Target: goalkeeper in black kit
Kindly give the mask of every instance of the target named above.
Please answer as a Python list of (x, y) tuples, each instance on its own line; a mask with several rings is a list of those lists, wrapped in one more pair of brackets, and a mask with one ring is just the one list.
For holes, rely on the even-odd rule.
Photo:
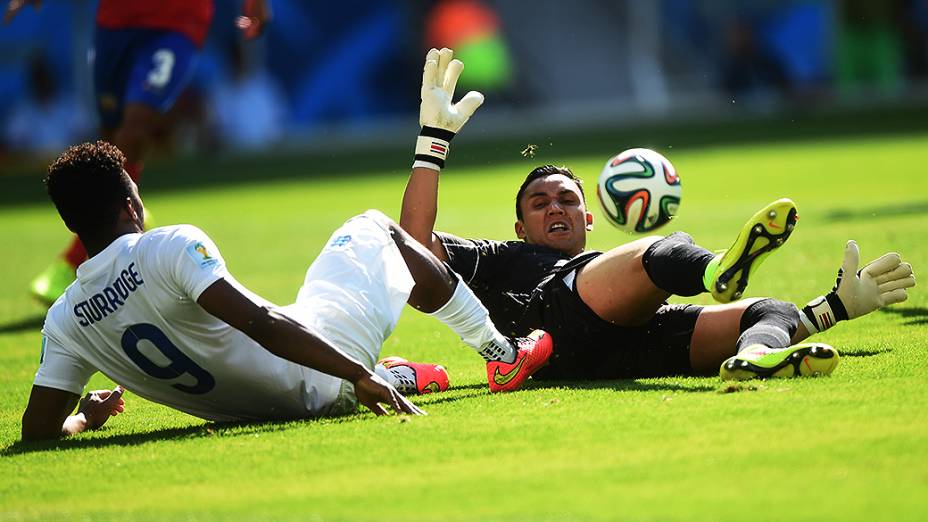
[[(455, 135), (484, 100), (481, 94), (472, 91), (456, 104), (452, 102), (455, 85), (464, 65), (447, 49), (430, 50), (425, 60), (419, 121), (422, 126), (412, 171), (403, 199), (400, 225), (457, 273), (487, 307), (495, 324), (508, 336), (542, 328), (552, 336), (554, 348), (546, 366), (534, 373), (534, 379), (605, 379), (718, 373), (724, 380), (830, 374), (839, 362), (838, 350), (826, 344), (802, 341), (843, 321), (858, 318), (884, 306), (902, 302), (915, 282), (912, 267), (896, 253), (887, 253), (859, 269), (859, 248), (854, 241), (847, 242), (837, 284), (831, 291), (801, 307), (772, 298), (740, 298), (763, 260), (783, 245), (794, 230), (798, 218), (795, 204), (786, 198), (775, 201), (751, 216), (727, 251), (717, 254), (700, 246), (685, 232), (642, 238), (603, 252), (586, 250), (586, 235), (593, 225), (581, 180), (566, 167), (542, 166), (530, 171), (515, 195), (515, 240), (469, 239), (434, 230), (437, 213), (439, 177)], [(693, 296), (708, 291), (719, 304), (704, 306), (666, 303), (670, 295)]]

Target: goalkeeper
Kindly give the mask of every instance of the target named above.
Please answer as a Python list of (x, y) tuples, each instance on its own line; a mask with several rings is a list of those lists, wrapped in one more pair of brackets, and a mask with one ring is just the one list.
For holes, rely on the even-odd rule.
[[(586, 250), (586, 233), (593, 228), (581, 181), (569, 169), (547, 165), (530, 172), (517, 193), (515, 232), (520, 241), (472, 240), (433, 230), (437, 213), (439, 175), (449, 151), (449, 143), (483, 101), (481, 93), (469, 92), (456, 104), (451, 101), (462, 66), (449, 49), (429, 50), (424, 67), (420, 114), (421, 133), (417, 141), (415, 160), (403, 199), (400, 225), (455, 271), (486, 305), (495, 324), (508, 336), (540, 327), (550, 333), (555, 347), (548, 365), (533, 375), (540, 379), (595, 379), (719, 373), (724, 380), (830, 374), (840, 361), (836, 349), (821, 343), (802, 343), (807, 337), (885, 306), (907, 300), (907, 289), (916, 285), (912, 267), (896, 253), (888, 253), (859, 269), (859, 250), (855, 241), (848, 241), (835, 288), (801, 308), (772, 298), (741, 299), (750, 276), (770, 253), (784, 243), (797, 223), (796, 207), (790, 199), (776, 200), (749, 219), (730, 248), (718, 255), (696, 245), (690, 236), (679, 231), (664, 237), (645, 237), (602, 253)], [(720, 304), (708, 306), (666, 303), (670, 295), (691, 296), (709, 291)], [(507, 377), (498, 373), (488, 374), (491, 384)]]

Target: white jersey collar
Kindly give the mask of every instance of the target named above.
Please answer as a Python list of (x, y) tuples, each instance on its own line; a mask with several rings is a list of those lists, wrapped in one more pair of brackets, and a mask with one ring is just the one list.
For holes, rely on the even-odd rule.
[(78, 281), (84, 281), (92, 277), (98, 272), (108, 266), (110, 260), (114, 257), (128, 245), (136, 242), (141, 235), (138, 233), (131, 233), (119, 236), (109, 244), (106, 248), (83, 263), (76, 269), (76, 276)]

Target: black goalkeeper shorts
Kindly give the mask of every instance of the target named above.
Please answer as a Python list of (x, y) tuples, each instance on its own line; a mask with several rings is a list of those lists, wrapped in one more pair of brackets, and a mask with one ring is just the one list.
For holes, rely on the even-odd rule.
[(552, 336), (555, 348), (548, 364), (533, 375), (538, 380), (559, 380), (621, 379), (694, 374), (689, 359), (691, 337), (702, 306), (682, 304), (666, 304), (660, 307), (654, 317), (646, 324), (639, 327), (621, 327), (603, 320), (584, 303), (574, 288), (570, 288), (562, 281), (552, 281), (544, 287), (543, 305), (540, 312), (542, 328)]

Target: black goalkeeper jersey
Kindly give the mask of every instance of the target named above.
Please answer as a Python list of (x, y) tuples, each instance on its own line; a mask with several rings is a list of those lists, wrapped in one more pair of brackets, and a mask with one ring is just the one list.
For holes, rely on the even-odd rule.
[(562, 282), (564, 276), (600, 255), (598, 251), (588, 251), (571, 258), (557, 250), (520, 241), (498, 241), (482, 239), (466, 239), (444, 233), (436, 233), (446, 250), (449, 265), (474, 292), (487, 308), (491, 318), (500, 332), (511, 337), (525, 336), (533, 329), (542, 328), (554, 338), (555, 350), (548, 365), (533, 375), (538, 379), (608, 379), (693, 374), (689, 356), (689, 344), (701, 307), (693, 305), (664, 305), (659, 308), (652, 319), (641, 326), (621, 327), (602, 319), (584, 303), (576, 291)]
[(531, 328), (538, 327), (525, 315), (534, 291), (549, 280), (558, 270), (566, 265), (571, 258), (560, 251), (544, 246), (529, 244), (522, 241), (499, 241), (483, 239), (467, 239), (441, 232), (436, 232), (448, 255), (448, 264), (474, 292), (488, 310), (491, 318), (501, 333), (510, 336), (525, 336)]

